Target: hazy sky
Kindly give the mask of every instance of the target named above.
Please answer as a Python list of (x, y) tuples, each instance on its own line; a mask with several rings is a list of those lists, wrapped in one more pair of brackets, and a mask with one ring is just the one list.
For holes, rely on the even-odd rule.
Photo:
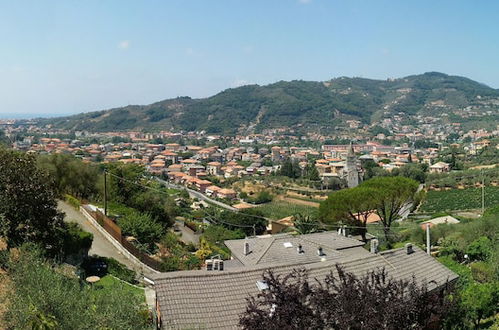
[(55, 115), (97, 110), (129, 104), (145, 104), (177, 96), (205, 97), (227, 88), (249, 83), (265, 84), (281, 80), (324, 80), (340, 76), (358, 76), (376, 78), (398, 77), (430, 71), (436, 71), (465, 76), (499, 89), (499, 1), (371, 0), (360, 1), (320, 0), (179, 0), (175, 1), (75, 0), (0, 0), (0, 116), (27, 114)]

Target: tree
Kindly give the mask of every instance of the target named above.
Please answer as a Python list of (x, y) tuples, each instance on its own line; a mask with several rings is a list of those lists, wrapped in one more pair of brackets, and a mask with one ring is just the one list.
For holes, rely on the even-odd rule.
[(426, 286), (418, 284), (415, 280), (395, 280), (388, 276), (384, 269), (372, 271), (362, 277), (358, 277), (337, 266), (335, 273), (331, 272), (323, 281), (309, 280), (306, 270), (296, 270), (286, 275), (275, 275), (271, 270), (263, 274), (263, 281), (269, 286), (255, 297), (249, 297), (246, 312), (241, 315), (239, 324), (244, 329), (405, 329), (424, 329), (433, 321), (442, 319), (451, 305), (440, 292), (428, 292)]
[(305, 169), (305, 175), (308, 180), (315, 181), (319, 181), (320, 179), (319, 173), (314, 163), (310, 162), (311, 163), (308, 163)]
[(499, 303), (499, 287), (496, 282), (490, 283), (473, 283), (467, 286), (467, 288), (461, 293), (461, 303), (466, 314), (466, 317), (477, 329), (481, 320), (493, 315), (497, 312), (497, 306)]
[(39, 156), (38, 163), (39, 168), (47, 172), (50, 179), (54, 182), (54, 186), (60, 196), (64, 194), (69, 194), (81, 198), (89, 199), (98, 195), (98, 182), (101, 180), (102, 176), (98, 168), (93, 164), (89, 164), (85, 163), (71, 155), (61, 154)]
[(255, 196), (257, 197), (250, 197), (248, 198), (246, 193), (244, 193), (244, 192), (240, 194), (240, 197), (243, 198), (244, 194), (246, 194), (246, 198), (248, 202), (256, 204), (261, 204), (265, 203), (270, 202), (273, 200), (273, 196), (266, 190), (262, 190)]
[(168, 202), (169, 197), (164, 193), (159, 193), (158, 191), (148, 190), (146, 191), (137, 193), (130, 202), (133, 207), (142, 212), (147, 213), (156, 221), (161, 223), (168, 227), (173, 226), (173, 220), (171, 216), (168, 212), (169, 205)]
[(109, 193), (110, 199), (130, 205), (132, 202), (134, 197), (137, 193), (144, 192), (145, 188), (140, 185), (145, 174), (145, 170), (143, 166), (135, 164), (114, 164), (109, 164), (107, 169), (109, 173), (108, 176)]
[(301, 176), (301, 171), (299, 166), (297, 162), (289, 158), (285, 159), (281, 167), (279, 173), (280, 175), (285, 176), (292, 178), (297, 178)]
[(417, 181), (421, 183), (425, 183), (426, 176), (425, 172), (420, 164), (410, 163), (406, 165), (401, 167), (400, 169), (396, 169), (392, 170), (392, 174), (393, 176), (397, 176), (397, 175), (409, 178)]
[(346, 189), (335, 192), (329, 195), (327, 200), (323, 201), (319, 208), (319, 216), (324, 223), (334, 224), (338, 223), (347, 224), (356, 227), (361, 227), (360, 230), (353, 230), (359, 232), (365, 242), (366, 240), (366, 227), (368, 218), (376, 209), (378, 205), (377, 190), (371, 187), (359, 186), (354, 188)]
[(466, 251), (468, 256), (471, 261), (479, 260), (483, 261), (489, 258), (492, 253), (494, 243), (493, 245), (492, 241), (488, 237), (482, 236), (472, 242), (469, 245)]
[(59, 253), (62, 246), (62, 234), (65, 228), (63, 220), (64, 215), (57, 210), (56, 194), (45, 173), (39, 170), (36, 165), (36, 160), (34, 156), (0, 148), (0, 236), (6, 237), (9, 247), (15, 247), (27, 242), (32, 242), (40, 244), (51, 253)]
[(390, 228), (393, 222), (398, 219), (403, 208), (407, 208), (412, 201), (419, 185), (418, 182), (408, 178), (402, 177), (377, 177), (364, 182), (360, 186), (374, 189), (376, 196), (376, 212), (382, 222), (386, 241), (390, 246)]
[(4, 145), (6, 146), (10, 144), (10, 141), (8, 137), (6, 136), (4, 131), (2, 130), (0, 130), (0, 146)]
[(308, 215), (301, 214), (297, 214), (293, 216), (293, 224), (297, 231), (301, 234), (305, 234), (317, 232), (319, 229), (321, 224), (318, 220)]
[(152, 217), (148, 214), (136, 212), (131, 212), (123, 217), (118, 219), (118, 224), (124, 233), (134, 237), (138, 240), (140, 244), (144, 244), (150, 249), (154, 249), (154, 243), (158, 241), (161, 237), (164, 231), (163, 226), (159, 223), (152, 219)]
[(244, 233), (239, 230), (230, 230), (222, 226), (218, 225), (210, 225), (204, 230), (203, 236), (207, 241), (213, 244), (222, 244), (224, 240), (240, 239), (245, 237)]
[[(221, 223), (223, 226), (231, 230), (240, 230), (244, 232), (247, 236), (253, 236), (255, 233), (259, 235), (265, 232), (268, 221), (264, 218), (263, 214), (260, 210), (254, 209), (243, 209), (242, 211), (236, 212), (225, 210), (218, 216), (222, 222)], [(217, 220), (215, 218), (215, 223)]]

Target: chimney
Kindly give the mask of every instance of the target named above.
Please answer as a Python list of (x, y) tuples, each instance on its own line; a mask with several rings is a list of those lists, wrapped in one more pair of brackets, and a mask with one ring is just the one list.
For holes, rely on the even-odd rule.
[(318, 256), (322, 256), (321, 257), (325, 255), (323, 251), (323, 248), (319, 246), (317, 250), (317, 251)]
[(376, 254), (378, 251), (378, 247), (379, 243), (378, 239), (372, 239), (370, 243), (370, 252), (374, 254)]
[(408, 255), (413, 253), (414, 252), (413, 247), (411, 243), (407, 243), (405, 246), (406, 250), (406, 252)]
[(304, 251), (301, 244), (299, 246), (298, 244), (297, 250), (298, 254), (303, 254), (304, 252)]
[(245, 242), (244, 245), (244, 255), (246, 256), (251, 252), (250, 249), (249, 242)]

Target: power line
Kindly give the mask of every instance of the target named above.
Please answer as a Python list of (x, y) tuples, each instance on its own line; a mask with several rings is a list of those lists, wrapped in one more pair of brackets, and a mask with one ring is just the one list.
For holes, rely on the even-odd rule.
[[(337, 229), (341, 228), (356, 229), (368, 229), (367, 226), (355, 226), (339, 224), (327, 224), (319, 223), (319, 227), (324, 228), (332, 228)], [(133, 184), (164, 194), (169, 195), (167, 192), (139, 183), (126, 179), (112, 173), (106, 172), (110, 175), (116, 178), (129, 183)], [(224, 209), (221, 211), (227, 211), (240, 214), (244, 214), (244, 216), (265, 220), (269, 222), (275, 220), (265, 217), (251, 214), (243, 213), (234, 210), (223, 208), (218, 205), (209, 204), (220, 209)], [(230, 223), (219, 219), (214, 221), (218, 223), (222, 223), (231, 226), (243, 228), (254, 228), (254, 225), (245, 225)], [(394, 227), (390, 226), (390, 230), (397, 228), (404, 229), (411, 229), (415, 226), (399, 226)], [(312, 226), (318, 226), (314, 223), (303, 223), (299, 225)], [(379, 224), (379, 229), (384, 229), (385, 227)], [(370, 227), (370, 229), (377, 228), (375, 227)]]
[(168, 192), (158, 189), (152, 187), (136, 182), (123, 178), (108, 171), (107, 172), (108, 174), (120, 180), (133, 184), (137, 185), (150, 190), (165, 194), (169, 196)]

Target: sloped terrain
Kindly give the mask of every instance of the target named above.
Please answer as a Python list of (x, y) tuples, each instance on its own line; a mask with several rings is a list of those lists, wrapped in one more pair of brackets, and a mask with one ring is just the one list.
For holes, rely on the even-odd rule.
[(265, 86), (251, 85), (228, 89), (211, 97), (200, 99), (193, 99), (186, 97), (166, 100), (143, 106), (135, 105), (59, 118), (39, 120), (40, 125), (52, 124), (56, 127), (77, 130), (105, 131), (128, 130), (152, 130), (169, 129), (193, 131), (204, 130), (211, 133), (261, 132), (262, 130), (292, 127), (296, 130), (306, 132), (322, 128), (331, 129), (351, 118), (366, 123), (376, 122), (392, 114), (401, 113), (408, 116), (427, 115), (441, 116), (445, 114), (452, 119), (463, 121), (472, 121), (466, 113), (473, 115), (488, 111), (491, 120), (497, 117), (499, 106), (499, 91), (467, 78), (432, 72), (398, 79), (380, 80), (341, 77), (324, 82), (303, 81), (279, 82)]

